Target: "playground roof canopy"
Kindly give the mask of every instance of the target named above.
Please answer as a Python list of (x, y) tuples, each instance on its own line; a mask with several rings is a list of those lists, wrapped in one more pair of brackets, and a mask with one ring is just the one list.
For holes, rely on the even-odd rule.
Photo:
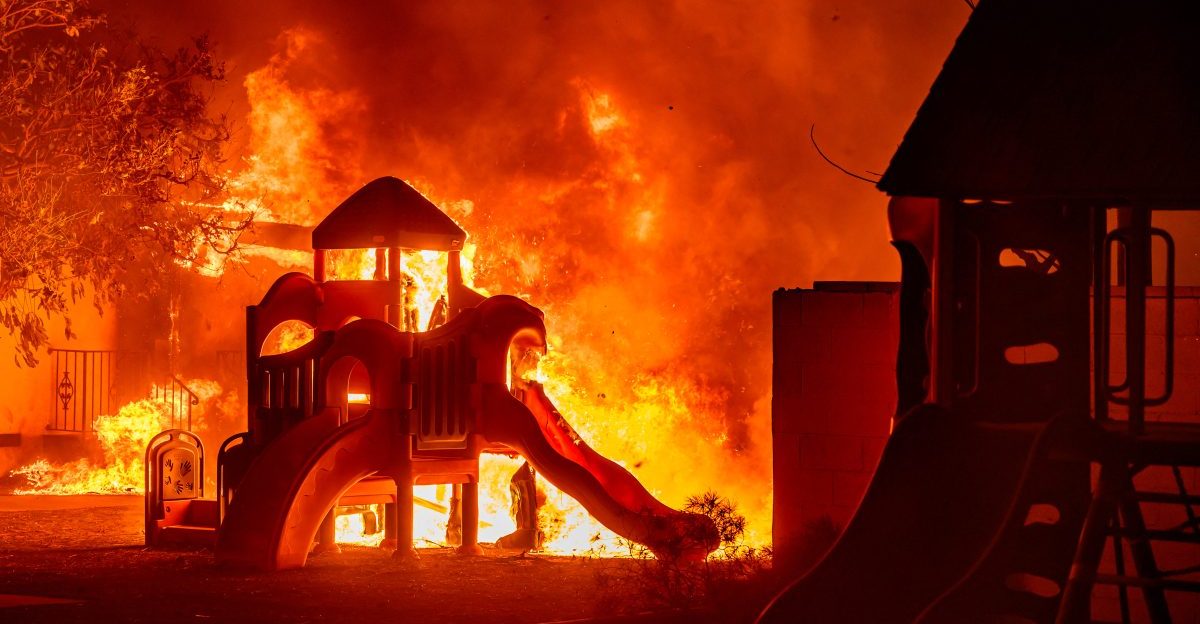
[(402, 180), (388, 176), (379, 178), (365, 185), (336, 207), (312, 232), (313, 249), (359, 249), (397, 247), (409, 249), (446, 251), (461, 249), (467, 233), (435, 205)]
[(1200, 7), (1194, 1), (1172, 0), (1148, 3), (1129, 0), (980, 0), (877, 187), (889, 194), (949, 198), (1050, 199), (1096, 201), (1106, 205), (1153, 203), (1170, 205), (1200, 202)]

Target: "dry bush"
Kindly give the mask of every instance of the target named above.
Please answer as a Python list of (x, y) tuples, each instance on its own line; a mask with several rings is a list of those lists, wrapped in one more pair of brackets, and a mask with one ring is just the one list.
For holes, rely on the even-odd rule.
[(779, 585), (771, 572), (771, 547), (752, 547), (744, 543), (746, 520), (730, 500), (711, 491), (689, 498), (685, 511), (706, 515), (714, 521), (721, 539), (720, 547), (706, 559), (699, 562), (657, 560), (646, 547), (624, 540), (620, 542), (624, 558), (607, 560), (597, 568), (597, 581), (604, 602), (626, 612), (664, 609), (698, 611), (717, 621), (733, 623), (752, 620)]

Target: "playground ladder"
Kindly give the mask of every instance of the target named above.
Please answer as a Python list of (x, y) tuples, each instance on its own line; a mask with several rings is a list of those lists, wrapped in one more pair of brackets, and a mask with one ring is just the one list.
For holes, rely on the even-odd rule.
[[(1200, 428), (1193, 424), (1145, 422), (1145, 408), (1166, 403), (1172, 395), (1174, 370), (1174, 322), (1175, 244), (1168, 232), (1151, 226), (1151, 209), (1133, 208), (1119, 218), (1120, 226), (1107, 234), (1103, 209), (1098, 210), (1096, 225), (1094, 312), (1095, 367), (1094, 389), (1096, 436), (1089, 446), (1092, 457), (1101, 467), (1057, 620), (1058, 624), (1081, 622), (1090, 611), (1091, 591), (1095, 584), (1117, 585), (1122, 622), (1131, 622), (1128, 587), (1141, 590), (1151, 623), (1160, 624), (1172, 622), (1165, 591), (1200, 591), (1200, 583), (1177, 578), (1200, 571), (1200, 564), (1165, 571), (1158, 566), (1153, 548), (1155, 541), (1200, 544), (1200, 522), (1193, 507), (1200, 499), (1188, 493), (1180, 466), (1200, 466)], [(1158, 396), (1146, 396), (1146, 290), (1150, 280), (1151, 239), (1160, 238), (1166, 246), (1166, 335), (1164, 391)], [(1125, 280), (1127, 376), (1120, 384), (1111, 385), (1109, 373), (1111, 278), (1114, 250)], [(1141, 504), (1182, 504), (1188, 520), (1166, 529), (1147, 528)], [(1138, 491), (1134, 482), (1135, 476), (1150, 466), (1168, 466), (1174, 477), (1177, 493)], [(1099, 569), (1105, 544), (1111, 538), (1116, 574), (1101, 574)], [(1125, 422), (1109, 420), (1108, 404), (1128, 406), (1128, 418)], [(1125, 547), (1133, 564), (1132, 575), (1126, 570)]]

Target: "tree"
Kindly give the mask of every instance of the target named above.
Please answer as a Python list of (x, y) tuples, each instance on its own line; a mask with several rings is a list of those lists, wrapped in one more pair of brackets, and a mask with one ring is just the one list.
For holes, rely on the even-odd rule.
[(217, 171), (229, 132), (225, 118), (209, 116), (205, 86), (223, 79), (223, 66), (214, 57), (205, 37), (171, 54), (141, 43), (133, 33), (110, 26), (104, 15), (89, 10), (85, 0), (0, 0), (0, 322), (16, 339), (15, 360), (29, 366), (36, 365), (38, 351), (48, 344), (47, 320), (63, 317), (70, 338), (69, 306), (90, 293), (97, 308), (127, 292), (137, 266), (151, 268), (138, 277), (138, 289), (165, 279), (175, 264), (190, 265), (204, 252), (229, 253), (249, 221), (229, 221), (227, 214), (198, 207), (222, 189), (224, 181)]

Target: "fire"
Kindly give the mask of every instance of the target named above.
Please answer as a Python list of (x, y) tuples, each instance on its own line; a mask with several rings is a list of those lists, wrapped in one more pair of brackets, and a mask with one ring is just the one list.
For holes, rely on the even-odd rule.
[[(417, 312), (417, 326), (422, 329), (427, 328), (439, 299), (445, 296), (448, 258), (444, 252), (407, 250), (403, 252), (401, 269), (405, 279), (411, 282), (408, 291), (409, 296), (414, 298), (413, 304)], [(327, 253), (327, 278), (331, 280), (370, 280), (376, 278), (377, 260), (374, 250), (332, 250)], [(469, 274), (469, 264), (464, 263), (464, 274)]]
[(327, 184), (348, 183), (362, 176), (341, 157), (340, 150), (358, 144), (356, 129), (351, 121), (363, 113), (363, 104), (358, 94), (350, 90), (323, 88), (303, 88), (294, 83), (288, 73), (291, 66), (328, 51), (322, 37), (311, 30), (295, 28), (285, 31), (279, 38), (279, 51), (271, 57), (266, 66), (248, 74), (242, 82), (252, 106), (247, 121), (252, 135), (253, 151), (245, 160), (245, 168), (235, 176), (232, 190), (236, 196), (260, 198), (263, 208), (270, 211), (270, 220), (307, 225), (314, 224), (313, 209), (326, 206), (329, 198), (323, 193)]
[[(147, 444), (154, 435), (172, 427), (172, 403), (169, 397), (165, 399), (140, 399), (122, 406), (114, 414), (97, 416), (93, 427), (102, 460), (85, 458), (61, 464), (55, 464), (41, 458), (11, 471), (11, 475), (25, 478), (29, 486), (14, 489), (13, 494), (73, 495), (80, 494), (140, 494), (144, 492), (144, 456)], [(212, 433), (221, 413), (229, 413), (239, 402), (236, 395), (225, 393), (218, 383), (208, 380), (187, 380), (186, 385), (196, 394), (200, 402), (193, 412), (193, 430)]]
[[(538, 486), (545, 494), (545, 502), (539, 510), (539, 519), (545, 540), (539, 552), (560, 555), (587, 554), (613, 556), (621, 553), (615, 548), (617, 536), (590, 517), (581, 505), (544, 480), (539, 479)], [(479, 539), (483, 544), (494, 543), (517, 528), (510, 512), (509, 479), (524, 460), (501, 455), (485, 454), (480, 459), (480, 518)], [(417, 548), (438, 548), (448, 546), (447, 534), (448, 516), (451, 505), (451, 487), (447, 485), (423, 485), (414, 488), (414, 543)], [(364, 546), (379, 546), (383, 539), (383, 510), (381, 505), (372, 505), (367, 509), (340, 507), (336, 522), (338, 543)], [(374, 525), (363, 520), (373, 515)]]
[[(339, 513), (336, 517), (336, 542), (343, 544), (352, 544), (371, 547), (378, 547), (382, 542), (385, 535), (383, 525), (383, 505), (370, 505), (356, 508), (352, 511), (339, 507)], [(369, 519), (371, 526), (367, 526)]]
[(43, 494), (60, 495), (83, 494), (134, 494), (144, 492), (144, 458), (145, 446), (154, 435), (171, 425), (170, 404), (164, 401), (144, 399), (122, 406), (115, 415), (98, 416), (93, 426), (104, 457), (104, 464), (95, 464), (87, 458), (55, 466), (43, 458), (12, 471), (12, 475), (25, 477), (31, 486), (14, 490), (14, 494)]
[(314, 329), (298, 321), (290, 321), (279, 325), (265, 338), (262, 350), (263, 355), (281, 354), (292, 351), (312, 341), (315, 334)]
[[(735, 501), (748, 519), (747, 543), (765, 545), (770, 533), (768, 349), (768, 304), (782, 266), (800, 262), (794, 253), (775, 259), (760, 252), (766, 247), (812, 243), (817, 258), (833, 243), (773, 226), (760, 203), (791, 201), (791, 194), (746, 195), (757, 186), (755, 164), (729, 159), (736, 138), (712, 128), (699, 128), (699, 139), (683, 146), (669, 124), (700, 122), (700, 117), (663, 105), (653, 110), (619, 84), (586, 74), (562, 77), (561, 84), (541, 86), (554, 94), (555, 109), (542, 108), (521, 127), (468, 123), (456, 140), (390, 119), (412, 135), (385, 149), (373, 143), (381, 113), (366, 84), (355, 86), (315, 70), (335, 51), (325, 35), (310, 27), (286, 30), (265, 65), (248, 73), (242, 82), (249, 104), (247, 150), (229, 188), (234, 197), (222, 209), (251, 212), (263, 219), (310, 226), (375, 172), (397, 173), (470, 232), (463, 260), (466, 282), (481, 291), (520, 295), (547, 312), (550, 349), (537, 374), (553, 401), (593, 449), (622, 463), (666, 504), (679, 508), (688, 497), (711, 489)], [(593, 547), (611, 537), (574, 502), (542, 480), (547, 502), (542, 511), (549, 552), (572, 552)], [(413, 279), (419, 328), (425, 328), (445, 287), (445, 254), (406, 251), (403, 270)], [(506, 458), (487, 458), (481, 468), (485, 542), (508, 531), (508, 479), (516, 465)], [(373, 279), (376, 267), (373, 250), (333, 253), (326, 259), (330, 279)], [(285, 270), (311, 270), (312, 254), (250, 247), (241, 256), (273, 259)], [(417, 505), (422, 544), (445, 543), (445, 513)], [(311, 329), (295, 328), (268, 352), (293, 349), (311, 339)], [(439, 508), (449, 505), (449, 488), (431, 489), (418, 496)]]

